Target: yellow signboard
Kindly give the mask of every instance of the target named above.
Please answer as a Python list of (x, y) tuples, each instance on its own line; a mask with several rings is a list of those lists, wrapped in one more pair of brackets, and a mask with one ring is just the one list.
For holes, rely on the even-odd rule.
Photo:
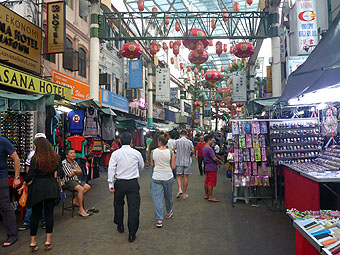
[(272, 68), (271, 66), (267, 66), (267, 93), (272, 93)]
[(6, 66), (0, 65), (0, 84), (33, 92), (41, 94), (53, 94), (58, 95), (66, 99), (72, 99), (72, 89), (63, 86), (28, 74)]
[(41, 52), (42, 34), (41, 29), (7, 8), (1, 5), (0, 6), (0, 60), (4, 61), (33, 72), (40, 74), (41, 70)]
[(65, 32), (65, 12), (64, 1), (59, 1), (57, 2), (51, 2), (47, 3), (47, 53), (60, 53), (64, 52)]

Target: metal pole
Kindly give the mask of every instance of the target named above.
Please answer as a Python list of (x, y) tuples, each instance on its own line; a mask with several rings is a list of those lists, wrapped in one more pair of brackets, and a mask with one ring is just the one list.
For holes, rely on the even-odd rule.
[(91, 0), (91, 7), (90, 11), (91, 15), (91, 22), (90, 29), (91, 33), (90, 46), (90, 98), (94, 99), (94, 101), (98, 102), (99, 100), (99, 69), (100, 51), (99, 30), (99, 24), (98, 16), (100, 13), (100, 2), (97, 0)]
[(152, 64), (150, 61), (148, 64), (148, 124), (149, 126), (153, 126), (153, 73)]

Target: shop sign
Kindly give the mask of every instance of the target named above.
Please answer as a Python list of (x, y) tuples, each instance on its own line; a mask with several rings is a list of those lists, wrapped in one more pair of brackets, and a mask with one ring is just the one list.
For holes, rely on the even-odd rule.
[(36, 76), (33, 76), (28, 74), (6, 66), (0, 65), (0, 84), (20, 89), (36, 93), (43, 94), (53, 94), (58, 95), (66, 99), (72, 99), (72, 90), (59, 84), (48, 81), (40, 78)]
[(161, 108), (159, 108), (154, 105), (153, 106), (153, 118), (163, 120), (165, 120), (165, 110)]
[(267, 66), (266, 68), (267, 76), (267, 88), (266, 92), (268, 93), (272, 93), (272, 68), (271, 66)]
[(305, 62), (308, 57), (309, 56), (292, 56), (288, 57), (287, 65), (288, 71), (288, 76), (293, 72), (301, 65)]
[(20, 16), (2, 5), (0, 5), (0, 59), (9, 63), (33, 72), (39, 74), (41, 71), (41, 52), (42, 32), (40, 28)]
[(208, 118), (210, 119), (212, 114), (211, 105), (212, 104), (207, 104), (207, 106), (204, 106), (204, 110), (203, 114), (204, 118)]
[(156, 101), (159, 102), (170, 102), (170, 69), (168, 68), (157, 68), (156, 71)]
[(65, 35), (65, 10), (64, 1), (58, 1), (56, 2), (51, 2), (47, 3), (47, 45), (46, 49), (47, 53), (64, 53)]
[(284, 26), (282, 25), (280, 25), (278, 29), (279, 33), (280, 43), (280, 60), (281, 62), (285, 62), (285, 55), (286, 51), (285, 42), (285, 35)]
[(143, 88), (143, 73), (142, 60), (140, 59), (135, 60), (129, 61), (129, 88)]
[(233, 102), (243, 102), (247, 101), (247, 86), (246, 73), (245, 71), (242, 71), (238, 72), (233, 72), (232, 75), (232, 82), (233, 92), (232, 96)]
[(145, 98), (142, 98), (142, 96), (139, 100), (139, 108), (143, 110), (147, 107), (146, 106)]
[(129, 113), (129, 103), (128, 99), (124, 97), (110, 91), (109, 90), (101, 89), (101, 94), (102, 98), (101, 102), (102, 106), (109, 107), (115, 110), (118, 110), (122, 112)]
[(170, 88), (170, 101), (169, 105), (178, 109), (180, 109), (180, 102), (178, 98), (178, 88), (176, 87), (172, 87), (174, 88)]
[(191, 114), (192, 110), (191, 109), (191, 105), (185, 102), (184, 103), (184, 111), (190, 114)]
[(89, 99), (90, 97), (90, 88), (89, 84), (86, 83), (69, 76), (65, 74), (59, 72), (55, 70), (52, 70), (52, 82), (68, 87), (72, 89), (72, 98), (77, 99)]
[(296, 0), (297, 20), (297, 29), (298, 51), (298, 55), (303, 55), (310, 54), (315, 47), (318, 43), (318, 28), (316, 10), (316, 4), (315, 0)]

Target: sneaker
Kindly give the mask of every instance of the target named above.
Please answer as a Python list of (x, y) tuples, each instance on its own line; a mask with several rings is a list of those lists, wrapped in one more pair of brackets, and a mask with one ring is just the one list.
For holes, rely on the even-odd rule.
[(188, 194), (184, 194), (183, 197), (184, 201), (185, 200), (188, 198)]
[(166, 213), (166, 218), (169, 219), (173, 216), (173, 210), (171, 210), (167, 215)]
[(162, 221), (157, 221), (156, 223), (156, 227), (159, 228), (163, 227), (162, 226)]
[(176, 196), (176, 198), (178, 198), (183, 194), (182, 191), (179, 191)]
[(19, 232), (20, 231), (23, 231), (28, 229), (31, 227), (27, 224), (22, 224), (22, 225), (18, 227)]
[(45, 223), (41, 223), (40, 227), (43, 229), (46, 229), (46, 224)]

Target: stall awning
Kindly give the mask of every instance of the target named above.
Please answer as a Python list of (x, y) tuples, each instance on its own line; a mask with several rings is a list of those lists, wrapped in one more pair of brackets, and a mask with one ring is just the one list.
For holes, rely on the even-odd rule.
[(113, 116), (117, 116), (117, 114), (110, 108), (101, 108), (101, 111), (105, 114)]
[(4, 91), (0, 91), (0, 97), (4, 98), (20, 100), (27, 100), (32, 101), (40, 99), (46, 95), (40, 94), (35, 94), (31, 95), (21, 94), (13, 93)]
[(339, 48), (340, 42), (340, 13), (339, 13), (329, 29), (305, 62), (295, 71), (289, 77), (284, 91), (278, 102), (288, 102), (290, 99), (299, 97), (306, 93), (315, 91), (319, 89), (330, 87), (340, 83), (340, 52)]
[(250, 101), (246, 103), (246, 106), (249, 114), (259, 114), (263, 112), (263, 108), (268, 107), (270, 107), (276, 103), (279, 98), (277, 97), (272, 97), (270, 98), (263, 98), (250, 100)]

